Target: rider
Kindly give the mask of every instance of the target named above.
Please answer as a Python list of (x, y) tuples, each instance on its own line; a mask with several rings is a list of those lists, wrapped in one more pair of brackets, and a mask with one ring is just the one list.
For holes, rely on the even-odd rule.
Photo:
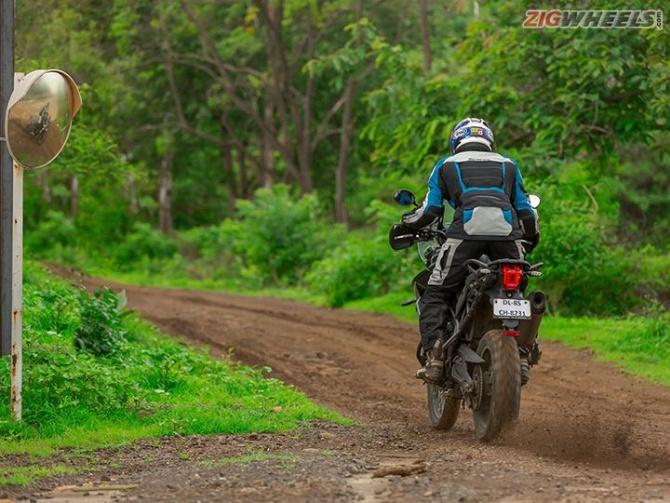
[(530, 204), (523, 186), (521, 173), (515, 162), (495, 152), (494, 134), (484, 119), (466, 118), (455, 125), (450, 138), (451, 156), (440, 159), (434, 167), (428, 181), (428, 192), (421, 207), (403, 215), (403, 223), (413, 229), (420, 229), (435, 223), (444, 213), (444, 199), (455, 210), (453, 220), (446, 231), (447, 239), (439, 251), (427, 287), (419, 302), (421, 342), (427, 358), (425, 366), (417, 372), (417, 377), (433, 383), (441, 379), (444, 361), (435, 355), (446, 324), (446, 306), (457, 295), (467, 275), (465, 261), (486, 254), (493, 260), (504, 258), (524, 259), (524, 252), (529, 252), (539, 243), (539, 230), (537, 214)]

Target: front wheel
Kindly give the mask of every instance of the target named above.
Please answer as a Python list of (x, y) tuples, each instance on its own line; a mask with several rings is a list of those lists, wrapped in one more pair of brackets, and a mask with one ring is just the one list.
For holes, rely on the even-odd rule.
[(427, 393), (429, 414), (432, 426), (436, 429), (441, 430), (450, 430), (454, 425), (458, 417), (460, 406), (460, 399), (455, 398), (448, 396), (446, 390), (440, 386), (429, 383), (427, 385)]
[(519, 413), (521, 380), (519, 352), (516, 340), (512, 337), (504, 336), (502, 330), (491, 330), (482, 337), (476, 352), (484, 359), (484, 363), (474, 366), (473, 379), (475, 386), (473, 402), (474, 422), (476, 437), (482, 441), (490, 441), (496, 438), (504, 428), (516, 421)]

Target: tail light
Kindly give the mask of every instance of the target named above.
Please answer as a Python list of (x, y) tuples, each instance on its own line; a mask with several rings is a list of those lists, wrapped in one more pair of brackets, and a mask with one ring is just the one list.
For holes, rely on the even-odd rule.
[(521, 266), (517, 265), (503, 265), (501, 269), (502, 271), (502, 285), (505, 290), (514, 290), (518, 289), (522, 281), (523, 277), (523, 272)]

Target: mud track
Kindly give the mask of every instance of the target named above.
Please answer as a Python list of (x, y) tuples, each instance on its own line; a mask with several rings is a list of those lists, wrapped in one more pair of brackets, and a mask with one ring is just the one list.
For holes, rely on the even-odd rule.
[[(575, 351), (554, 343), (545, 343), (542, 363), (532, 371), (530, 384), (523, 389), (520, 421), (516, 430), (494, 445), (482, 445), (474, 440), (471, 413), (463, 411), (453, 432), (434, 432), (428, 425), (424, 386), (413, 377), (417, 365), (413, 355), (417, 338), (417, 326), (382, 315), (319, 308), (285, 300), (183, 290), (111, 285), (127, 292), (130, 307), (166, 332), (197, 345), (208, 345), (216, 355), (233, 350), (235, 358), (245, 363), (271, 366), (273, 375), (301, 389), (314, 400), (357, 420), (358, 425), (350, 429), (321, 427), (331, 433), (299, 435), (294, 447), (309, 453), (317, 449), (335, 448), (342, 463), (361, 462), (362, 470), (329, 471), (325, 466), (310, 476), (309, 466), (294, 481), (297, 492), (288, 491), (286, 481), (274, 483), (267, 466), (258, 466), (256, 474), (241, 475), (239, 486), (219, 486), (216, 492), (193, 483), (180, 499), (190, 500), (229, 497), (234, 499), (301, 500), (307, 499), (384, 501), (432, 499), (452, 501), (479, 500), (540, 501), (647, 500), (670, 499), (670, 390), (627, 376), (612, 366), (595, 362), (588, 351)], [(139, 480), (154, 499), (169, 499), (176, 494), (169, 490), (162, 492), (164, 471), (145, 466)], [(376, 466), (424, 464), (407, 477), (370, 478)], [(268, 486), (262, 495), (242, 492), (244, 484), (253, 485), (254, 477)], [(85, 279), (88, 288), (110, 283)], [(191, 468), (184, 466), (181, 474), (187, 478)], [(311, 490), (298, 482), (310, 481)]]

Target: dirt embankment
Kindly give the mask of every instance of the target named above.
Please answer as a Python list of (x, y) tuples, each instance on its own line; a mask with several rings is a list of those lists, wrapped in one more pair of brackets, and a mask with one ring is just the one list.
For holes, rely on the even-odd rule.
[[(413, 355), (417, 338), (416, 326), (381, 315), (324, 309), (279, 299), (246, 297), (194, 291), (112, 285), (126, 289), (130, 307), (168, 333), (220, 353), (233, 349), (236, 358), (246, 363), (269, 365), (274, 375), (299, 388), (315, 400), (356, 419), (359, 425), (348, 429), (324, 425), (290, 436), (166, 440), (156, 462), (148, 462), (126, 450), (109, 453), (110, 458), (123, 458), (123, 467), (114, 471), (114, 478), (140, 485), (124, 495), (130, 498), (197, 500), (303, 500), (308, 499), (376, 501), (433, 499), (438, 500), (580, 501), (670, 499), (670, 390), (626, 376), (612, 366), (594, 363), (590, 353), (573, 351), (558, 344), (545, 343), (542, 363), (532, 371), (530, 384), (524, 388), (520, 421), (516, 430), (494, 445), (483, 445), (474, 441), (470, 413), (464, 410), (453, 432), (435, 432), (429, 427), (425, 407), (425, 388), (412, 377), (417, 366)], [(261, 461), (206, 468), (198, 459), (256, 448), (280, 456)], [(175, 442), (191, 457), (175, 457)], [(103, 281), (84, 279), (88, 287), (100, 286)], [(290, 463), (280, 455), (293, 455)]]

